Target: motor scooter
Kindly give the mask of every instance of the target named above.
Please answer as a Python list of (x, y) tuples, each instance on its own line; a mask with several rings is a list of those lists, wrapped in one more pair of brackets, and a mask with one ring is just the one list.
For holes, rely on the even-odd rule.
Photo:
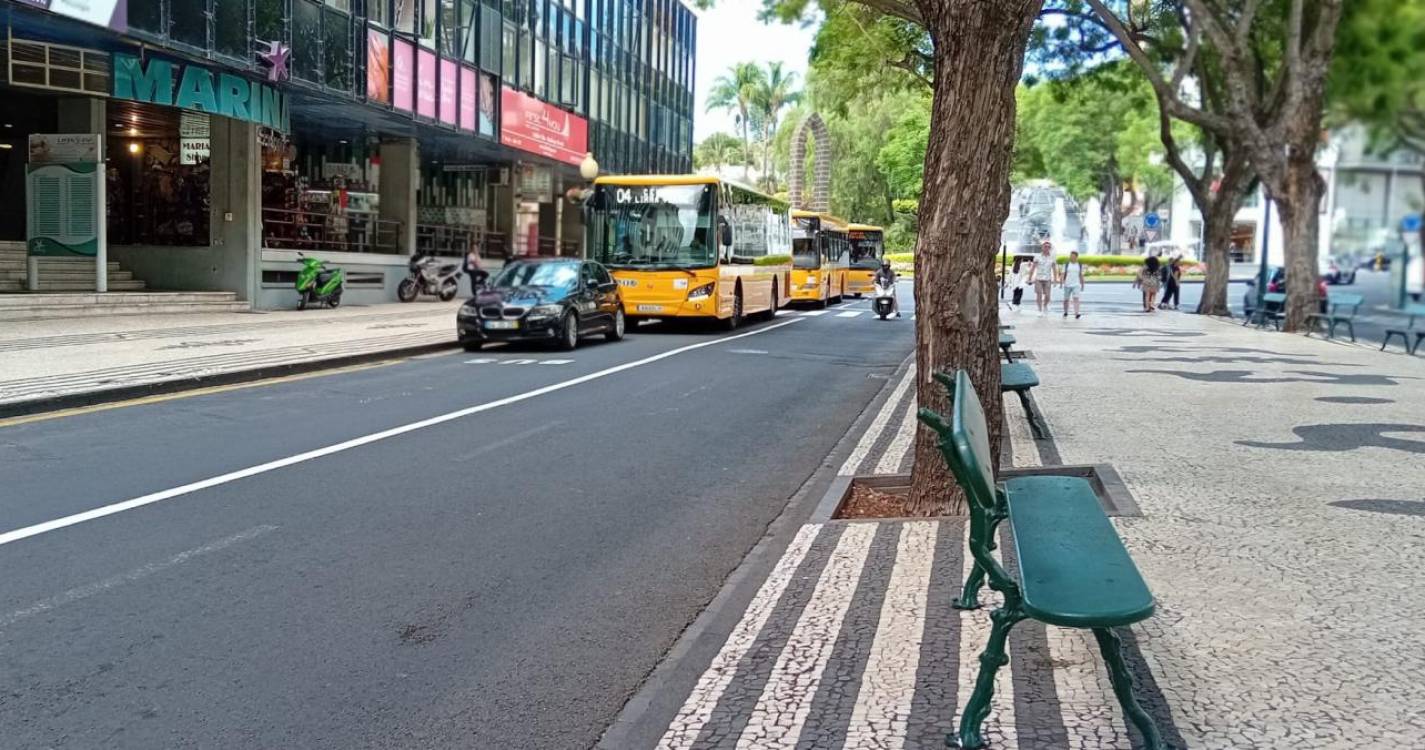
[(298, 253), (298, 259), (304, 264), (297, 274), (296, 289), (299, 294), (298, 309), (303, 311), (311, 304), (325, 304), (333, 309), (340, 305), (344, 284), (344, 271), (338, 267), (328, 267), (326, 261)]
[(895, 283), (888, 284), (877, 281), (874, 288), (872, 303), (872, 312), (884, 320), (894, 312), (895, 292)]

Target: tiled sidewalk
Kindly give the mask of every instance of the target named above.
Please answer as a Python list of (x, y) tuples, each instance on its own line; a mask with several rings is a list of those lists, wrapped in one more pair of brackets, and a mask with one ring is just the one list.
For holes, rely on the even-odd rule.
[(338, 358), (403, 351), (416, 347), (455, 342), (455, 315), (460, 302), (419, 301), (415, 303), (260, 313), (226, 313), (174, 316), (113, 316), (100, 318), (23, 321), (0, 325), (0, 407), (26, 401), (177, 381)]
[[(1024, 317), (1014, 331), (1046, 384), (1035, 391), (1055, 439), (1035, 445), (1016, 401), (1006, 402), (1016, 465), (1110, 462), (1119, 471), (1145, 516), (1114, 519), (1160, 602), (1156, 618), (1122, 632), (1140, 696), (1175, 748), (1400, 748), (1425, 746), (1425, 652), (1419, 647), (1425, 580), (1420, 541), (1425, 535), (1425, 363), (1360, 347), (1269, 333), (1184, 314), (1093, 313), (1076, 322)], [(811, 523), (801, 529), (663, 735), (660, 748), (941, 748), (967, 698), (988, 631), (988, 609), (962, 613), (949, 607), (966, 572), (963, 521)], [(1015, 628), (986, 729), (992, 748), (1139, 748), (1125, 725), (1090, 634), (1025, 622)], [(900, 388), (841, 473), (888, 473), (908, 462), (911, 389)]]

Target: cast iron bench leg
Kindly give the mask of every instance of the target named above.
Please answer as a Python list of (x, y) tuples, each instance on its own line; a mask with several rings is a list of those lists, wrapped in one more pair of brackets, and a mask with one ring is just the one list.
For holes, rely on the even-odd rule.
[(1425, 332), (1417, 332), (1414, 344), (1410, 349), (1409, 353), (1413, 356), (1425, 341)]
[(1047, 433), (1040, 417), (1029, 398), (1027, 389), (1016, 391), (1020, 399), (1029, 421), (1032, 433), (1035, 439), (1042, 440), (1047, 438)]
[(1348, 319), (1343, 321), (1347, 327), (1351, 340), (1354, 343), (1358, 340), (1354, 331), (1354, 325), (1352, 319)]
[[(978, 601), (978, 595), (985, 582), (986, 572), (977, 561), (972, 564), (972, 569), (963, 585), (961, 597), (951, 604), (953, 608), (961, 610), (975, 610), (981, 607)], [(997, 514), (988, 521), (988, 548), (992, 550), (997, 548), (995, 541), (998, 524), (1007, 516), (1003, 514)]]
[(1132, 680), (1122, 656), (1120, 638), (1109, 628), (1094, 628), (1093, 631), (1097, 639), (1108, 669), (1113, 689), (1126, 717), (1134, 724), (1143, 736), (1146, 746), (1150, 750), (1168, 750), (1154, 721), (1141, 706), (1134, 697)]
[[(1006, 639), (1012, 627), (1026, 617), (1020, 606), (1017, 594), (1006, 593), (1006, 606), (996, 610), (990, 615), (993, 624), (986, 648), (979, 658), (981, 664), (974, 690), (966, 705), (958, 733), (958, 747), (968, 750), (975, 750), (986, 746), (981, 732), (982, 725), (989, 712), (994, 689), (994, 682), (997, 671), (1009, 661), (1005, 651)], [(952, 736), (949, 744), (955, 744)]]
[(1392, 329), (1387, 329), (1381, 346), (1380, 351), (1385, 351), (1391, 339), (1396, 336), (1401, 336), (1403, 344), (1408, 354), (1411, 348), (1410, 342), (1405, 332), (1400, 330)]

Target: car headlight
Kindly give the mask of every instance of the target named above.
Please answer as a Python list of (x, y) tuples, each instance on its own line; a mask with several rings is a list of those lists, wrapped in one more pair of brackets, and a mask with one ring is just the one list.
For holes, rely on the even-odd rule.
[(688, 300), (707, 298), (713, 295), (715, 287), (715, 281), (693, 289), (688, 292)]
[(529, 313), (529, 318), (541, 318), (556, 317), (562, 314), (563, 310), (562, 306), (554, 303), (549, 305), (541, 305), (533, 307)]
[(462, 306), (457, 314), (461, 318), (477, 318), (479, 313), (477, 307), (466, 306)]

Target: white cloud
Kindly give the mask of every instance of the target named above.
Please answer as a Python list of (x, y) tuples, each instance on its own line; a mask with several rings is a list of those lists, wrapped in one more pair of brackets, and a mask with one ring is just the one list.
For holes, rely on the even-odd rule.
[(805, 81), (809, 53), (815, 36), (815, 25), (804, 28), (799, 25), (787, 25), (775, 22), (766, 25), (756, 19), (762, 7), (762, 0), (715, 0), (715, 6), (705, 11), (694, 11), (698, 14), (694, 119), (694, 138), (697, 143), (716, 131), (736, 133), (733, 115), (723, 111), (706, 112), (706, 103), (712, 82), (736, 62), (755, 61), (763, 64), (774, 61), (782, 62), (785, 70), (796, 72), (801, 80)]

